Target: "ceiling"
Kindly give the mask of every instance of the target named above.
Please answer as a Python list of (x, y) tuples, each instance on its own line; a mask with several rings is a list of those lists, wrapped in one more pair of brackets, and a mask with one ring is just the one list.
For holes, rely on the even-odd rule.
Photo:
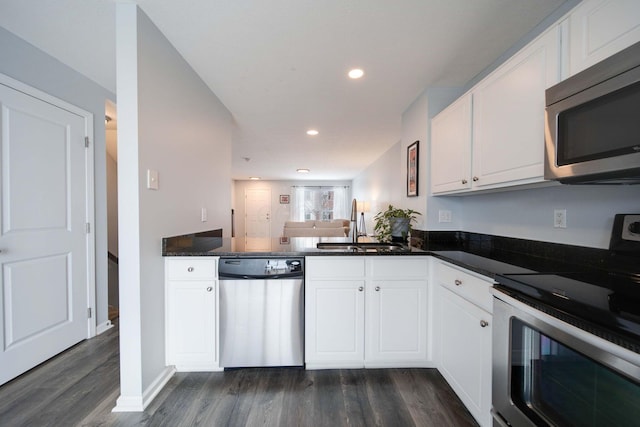
[[(138, 4), (231, 112), (237, 127), (234, 133), (232, 171), (233, 179), (248, 179), (250, 175), (268, 179), (350, 180), (401, 139), (401, 115), (424, 89), (432, 87), (463, 86), (562, 4), (564, 0), (295, 0), (137, 0)], [(1, 0), (0, 5), (0, 25), (115, 93), (115, 0)], [(350, 81), (346, 73), (353, 67), (365, 69), (364, 78)], [(305, 175), (296, 174), (296, 168), (309, 168), (311, 172)], [(318, 129), (319, 135), (312, 137), (304, 133), (311, 128)]]

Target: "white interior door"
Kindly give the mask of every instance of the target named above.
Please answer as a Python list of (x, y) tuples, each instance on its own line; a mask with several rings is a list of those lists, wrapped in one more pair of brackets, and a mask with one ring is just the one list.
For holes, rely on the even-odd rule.
[(247, 189), (245, 193), (245, 250), (252, 251), (271, 251), (271, 227), (270, 223), (271, 211), (271, 189)]
[(0, 168), (1, 190), (0, 266), (0, 385), (87, 337), (88, 299), (87, 190), (87, 158), (85, 144), (86, 118), (0, 83)]

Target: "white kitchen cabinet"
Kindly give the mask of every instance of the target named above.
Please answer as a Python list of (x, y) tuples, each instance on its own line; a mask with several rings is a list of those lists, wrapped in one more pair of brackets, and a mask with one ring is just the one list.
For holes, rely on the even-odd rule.
[(178, 371), (209, 371), (220, 370), (218, 363), (218, 331), (217, 324), (218, 302), (217, 257), (169, 257), (165, 259), (166, 293), (166, 365), (174, 365)]
[(554, 26), (517, 53), (450, 106), (432, 120), (432, 194), (448, 194), (501, 188), (518, 185), (530, 185), (543, 182), (544, 154), (544, 125), (545, 89), (558, 82), (560, 78), (559, 47), (559, 28)]
[(445, 193), (456, 191), (467, 190), (471, 188), (471, 149), (472, 117), (472, 95), (468, 92), (432, 119), (431, 168), (431, 185), (433, 194)]
[(428, 258), (419, 256), (350, 256), (346, 257), (307, 257), (306, 263), (305, 296), (305, 359), (307, 369), (340, 368), (427, 366), (428, 289), (427, 284)]
[(520, 51), (478, 84), (473, 90), (473, 122), (472, 187), (478, 189), (543, 181), (544, 163), (544, 124), (545, 90), (559, 81), (560, 77), (559, 50), (559, 31), (557, 27), (553, 27)]
[(333, 367), (338, 368), (363, 368), (364, 352), (364, 306), (365, 302), (364, 285), (364, 280), (347, 281), (343, 280), (308, 280), (305, 293), (305, 358), (308, 369)]
[(636, 0), (585, 0), (571, 11), (568, 19), (569, 23), (568, 47), (569, 53), (569, 75), (573, 75), (593, 65), (635, 43), (640, 41), (640, 2)]
[(476, 420), (483, 426), (492, 426), (490, 411), (491, 407), (492, 341), (492, 298), (490, 291), (492, 280), (479, 278), (461, 269), (452, 267), (442, 262), (437, 262), (434, 274), (438, 283), (439, 330), (437, 342), (439, 357), (438, 367), (444, 377)]

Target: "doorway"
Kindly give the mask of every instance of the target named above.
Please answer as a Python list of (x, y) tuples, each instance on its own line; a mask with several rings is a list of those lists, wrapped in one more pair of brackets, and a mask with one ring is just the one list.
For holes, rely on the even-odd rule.
[(260, 188), (258, 189), (246, 189), (245, 194), (245, 250), (250, 251), (271, 251), (271, 190), (268, 188)]
[(108, 247), (108, 319), (113, 322), (119, 315), (119, 280), (118, 257), (118, 195), (117, 180), (118, 176), (117, 157), (117, 111), (116, 104), (108, 100), (105, 102), (105, 126), (107, 183), (107, 225)]

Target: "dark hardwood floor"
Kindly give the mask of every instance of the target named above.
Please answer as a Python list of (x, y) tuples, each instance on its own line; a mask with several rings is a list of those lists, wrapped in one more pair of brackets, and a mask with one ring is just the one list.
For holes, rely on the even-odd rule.
[(103, 334), (82, 343), (14, 380), (0, 387), (0, 426), (172, 426), (426, 426), (477, 426), (473, 419), (436, 369), (333, 370), (309, 371), (292, 368), (243, 369), (214, 373), (177, 373), (143, 413), (111, 413), (119, 393), (118, 326)]

